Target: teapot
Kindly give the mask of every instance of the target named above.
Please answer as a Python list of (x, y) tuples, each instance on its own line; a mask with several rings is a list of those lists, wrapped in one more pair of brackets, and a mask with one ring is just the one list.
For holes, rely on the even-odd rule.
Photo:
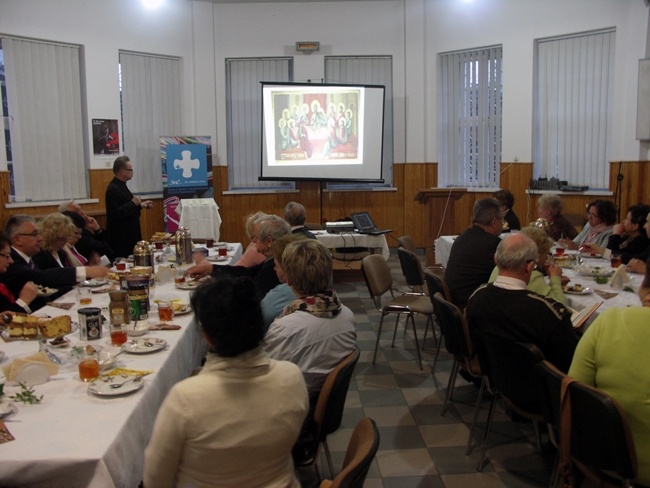
[(184, 227), (179, 227), (176, 233), (175, 239), (176, 243), (176, 259), (177, 265), (191, 264), (193, 262), (192, 251), (193, 244), (192, 243), (190, 230)]

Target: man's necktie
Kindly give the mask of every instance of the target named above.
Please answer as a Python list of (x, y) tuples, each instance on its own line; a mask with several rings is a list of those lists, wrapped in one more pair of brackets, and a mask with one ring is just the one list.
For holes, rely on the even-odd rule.
[(35, 265), (32, 259), (30, 259), (28, 265), (30, 269), (35, 269)]

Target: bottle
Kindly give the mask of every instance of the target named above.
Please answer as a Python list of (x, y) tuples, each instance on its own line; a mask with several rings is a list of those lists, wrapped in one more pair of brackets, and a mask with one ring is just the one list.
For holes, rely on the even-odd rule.
[(130, 321), (130, 311), (128, 293), (126, 290), (116, 290), (109, 292), (110, 301), (109, 305), (110, 323), (114, 325), (123, 324), (128, 324)]

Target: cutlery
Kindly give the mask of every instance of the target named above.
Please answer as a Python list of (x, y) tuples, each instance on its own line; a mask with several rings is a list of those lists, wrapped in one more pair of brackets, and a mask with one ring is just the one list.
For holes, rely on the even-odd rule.
[(62, 360), (57, 356), (51, 352), (47, 346), (46, 339), (42, 338), (44, 339), (39, 339), (39, 351), (43, 351), (51, 362), (56, 363), (54, 364), (62, 365)]
[(115, 389), (121, 388), (124, 385), (128, 383), (135, 382), (140, 382), (142, 379), (142, 377), (139, 377), (132, 379), (122, 382), (123, 383), (109, 384), (110, 388)]

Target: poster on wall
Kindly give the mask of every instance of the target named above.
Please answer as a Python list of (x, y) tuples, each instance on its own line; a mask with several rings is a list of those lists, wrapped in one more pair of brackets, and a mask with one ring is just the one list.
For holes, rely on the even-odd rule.
[(119, 143), (118, 120), (116, 119), (92, 119), (93, 139), (93, 151), (94, 155), (111, 155), (118, 154), (120, 142)]
[(210, 136), (161, 136), (160, 142), (165, 224), (165, 232), (174, 233), (178, 228), (180, 216), (176, 211), (181, 199), (192, 198), (213, 198), (214, 194), (212, 182), (212, 153)]

